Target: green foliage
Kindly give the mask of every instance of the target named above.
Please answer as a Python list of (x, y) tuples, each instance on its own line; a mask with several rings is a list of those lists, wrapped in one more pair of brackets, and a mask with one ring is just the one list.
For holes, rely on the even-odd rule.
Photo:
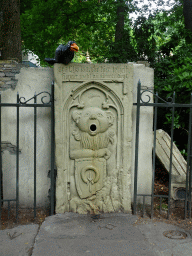
[(115, 2), (111, 0), (107, 1), (90, 0), (88, 1), (72, 0), (68, 1), (54, 0), (32, 0), (32, 7), (21, 14), (22, 34), (22, 40), (23, 38), (25, 48), (30, 49), (39, 56), (42, 61), (46, 57), (53, 57), (55, 50), (60, 43), (65, 43), (71, 40), (75, 40), (79, 45), (81, 50), (85, 52), (88, 50), (95, 59), (97, 56), (99, 61), (103, 61), (110, 50), (109, 42), (114, 41), (114, 30), (116, 15), (116, 9)]
[[(168, 204), (164, 203), (162, 203), (161, 208), (162, 210), (167, 211), (168, 211)], [(156, 209), (160, 209), (160, 205), (158, 205), (154, 208)]]
[[(180, 117), (177, 113), (174, 117), (174, 130), (175, 128), (179, 129), (180, 127), (179, 119)], [(171, 124), (172, 122), (172, 113), (167, 113), (166, 112), (165, 117), (167, 121), (164, 122), (164, 124)]]
[[(166, 16), (163, 13), (161, 16), (157, 16), (161, 24), (160, 31), (166, 31), (161, 38), (158, 34), (158, 55), (156, 59), (152, 65), (154, 67), (155, 75), (154, 79), (155, 83), (155, 88), (161, 98), (166, 99), (173, 96), (173, 92), (175, 92), (175, 102), (180, 103), (190, 103), (190, 94), (192, 91), (192, 43), (188, 43), (186, 39), (189, 36), (188, 31), (185, 30), (184, 26), (184, 22), (182, 14), (182, 7), (178, 6), (173, 9), (172, 13)], [(175, 137), (177, 136), (177, 145), (184, 153), (184, 157), (187, 150), (186, 146), (188, 133), (187, 132), (189, 125), (189, 109), (177, 109), (175, 113), (174, 121)], [(171, 122), (172, 120), (171, 113), (168, 112), (168, 109), (159, 109), (159, 115), (161, 118), (159, 124), (159, 128), (161, 128), (168, 132), (170, 131)]]
[[(55, 50), (60, 43), (65, 43), (71, 40), (75, 40), (80, 47), (80, 51), (75, 54), (74, 62), (86, 62), (86, 53), (88, 49), (92, 63), (105, 62), (120, 62), (125, 63), (129, 61), (147, 60), (154, 69), (155, 73), (154, 80), (155, 84), (155, 88), (161, 98), (165, 99), (172, 96), (174, 91), (176, 94), (176, 102), (181, 103), (189, 103), (192, 90), (192, 40), (187, 40), (191, 35), (185, 29), (182, 4), (181, 0), (169, 11), (158, 11), (147, 18), (141, 14), (133, 23), (129, 17), (129, 13), (137, 11), (144, 12), (148, 10), (147, 6), (142, 10), (137, 7), (136, 1), (129, 0), (123, 3), (125, 11), (124, 14), (124, 27), (121, 39), (115, 43), (115, 38), (116, 26), (118, 18), (117, 13), (117, 8), (123, 1), (107, 0), (90, 0), (86, 1), (82, 0), (23, 0), (21, 3), (21, 12), (22, 38), (25, 49), (29, 49), (39, 56), (42, 65), (48, 65), (43, 62), (44, 57), (54, 57)], [(182, 151), (186, 155), (186, 146), (185, 148), (188, 126), (188, 116), (189, 114), (187, 109), (177, 109), (175, 113), (175, 134), (179, 130), (183, 134), (178, 136), (181, 142), (176, 141)], [(160, 109), (158, 112), (158, 127), (166, 131), (170, 131), (171, 119), (171, 113), (167, 110)]]
[[(192, 91), (192, 41), (186, 40), (192, 36), (185, 28), (182, 5), (178, 4), (170, 11), (166, 11), (152, 15), (150, 15), (148, 19), (144, 17), (139, 17), (134, 24), (132, 32), (133, 44), (137, 54), (136, 60), (140, 59), (143, 60), (148, 60), (155, 73), (154, 78), (155, 90), (158, 91), (159, 96), (165, 100), (170, 101), (175, 91), (175, 102), (180, 103), (190, 103), (190, 95)], [(189, 109), (182, 108), (177, 108), (175, 112), (174, 121), (174, 138), (184, 157), (186, 157), (189, 122)], [(170, 129), (172, 121), (172, 114), (171, 109), (159, 108), (158, 111), (158, 129), (162, 129), (170, 134)]]
[(40, 57), (41, 62), (46, 57), (54, 57), (55, 50), (60, 43), (65, 43), (70, 40), (76, 40), (81, 49), (80, 54), (76, 54), (74, 61), (84, 62), (87, 49), (93, 62), (98, 62), (113, 61), (117, 58), (122, 62), (142, 60), (148, 60), (155, 71), (155, 88), (163, 95), (171, 96), (174, 90), (176, 93), (177, 101), (189, 101), (189, 94), (185, 94), (186, 91), (191, 91), (192, 59), (192, 44), (186, 43), (187, 33), (184, 28), (183, 10), (181, 4), (175, 6), (171, 11), (157, 12), (147, 18), (142, 15), (132, 24), (129, 18), (129, 12), (140, 11), (132, 0), (124, 3), (125, 7), (125, 22), (123, 35), (121, 41), (115, 43), (115, 33), (117, 18), (117, 8), (121, 1), (107, 0), (91, 0), (87, 1), (79, 0), (23, 0), (21, 3), (21, 10), (22, 38), (25, 49), (31, 50)]
[(142, 16), (140, 16), (136, 21), (133, 27), (133, 40), (135, 48), (137, 55), (137, 60), (147, 60), (150, 62), (154, 60), (155, 54), (157, 50), (155, 37), (155, 26), (154, 22), (151, 22), (151, 16), (147, 19), (146, 17)]
[(155, 86), (158, 91), (167, 95), (168, 97), (172, 95), (175, 90), (176, 94), (176, 102), (185, 103), (189, 103), (190, 97), (190, 93), (188, 93), (192, 91), (192, 79), (191, 81), (192, 73), (192, 44), (188, 44), (184, 43), (177, 50), (173, 49), (173, 56), (166, 56), (159, 61), (155, 63), (154, 67), (155, 69)]
[[(79, 0), (68, 0), (64, 1), (60, 0), (32, 0), (28, 1), (24, 0), (22, 4), (21, 25), (22, 23), (22, 38), (24, 48), (32, 51), (39, 56), (42, 66), (44, 57), (54, 57), (55, 50), (60, 43), (65, 43), (71, 40), (75, 40), (80, 48), (84, 56), (85, 56), (88, 49), (92, 62), (105, 62), (106, 60), (114, 61), (114, 55), (121, 56), (120, 62), (133, 61), (136, 57), (136, 53), (131, 42), (131, 26), (128, 13), (134, 12), (137, 8), (133, 5), (131, 0), (123, 2), (125, 9), (125, 25), (122, 40), (117, 44), (115, 41), (115, 34), (117, 19), (117, 9), (120, 3), (114, 0), (91, 0), (87, 1)], [(76, 61), (82, 61), (82, 59), (76, 57)]]

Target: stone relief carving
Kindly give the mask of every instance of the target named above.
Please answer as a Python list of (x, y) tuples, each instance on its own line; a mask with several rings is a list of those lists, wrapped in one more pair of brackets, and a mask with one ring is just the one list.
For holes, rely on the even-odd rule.
[(73, 131), (73, 135), (76, 141), (80, 141), (80, 150), (72, 150), (70, 153), (70, 159), (74, 159), (86, 157), (91, 157), (98, 158), (103, 157), (106, 159), (110, 158), (111, 153), (109, 149), (108, 150), (109, 143), (114, 144), (114, 135), (115, 135), (113, 131), (109, 131), (109, 127), (113, 125), (114, 119), (113, 113), (110, 111), (104, 111), (98, 108), (90, 107), (91, 108), (86, 108), (82, 111), (76, 110), (72, 113), (72, 117), (76, 124), (79, 129)]
[[(104, 180), (106, 176), (106, 160), (110, 158), (112, 153), (109, 144), (113, 145), (114, 141), (115, 133), (108, 129), (114, 124), (114, 114), (110, 111), (104, 111), (96, 107), (88, 107), (81, 111), (79, 110), (74, 110), (72, 113), (72, 117), (78, 129), (73, 131), (72, 134), (75, 140), (73, 143), (74, 144), (71, 148), (70, 153), (70, 158), (75, 160), (75, 173), (76, 185), (78, 193), (81, 198), (85, 198), (91, 196), (103, 187)], [(78, 161), (75, 159), (82, 159)]]
[(85, 214), (88, 212), (114, 212), (121, 211), (128, 212), (131, 208), (131, 158), (132, 150), (131, 146), (132, 136), (132, 104), (133, 65), (125, 64), (119, 65), (115, 64), (103, 65), (87, 65), (71, 64), (67, 66), (59, 64), (55, 64), (54, 68), (55, 76), (55, 115), (56, 119), (55, 126), (56, 156), (56, 161), (58, 172), (56, 190), (56, 212), (59, 213), (70, 211)]
[(54, 64), (55, 90), (55, 134), (57, 175), (56, 190), (56, 212), (61, 213), (71, 211), (85, 214), (92, 211), (97, 212), (109, 212), (120, 211), (127, 212), (131, 211), (131, 189), (132, 179), (131, 175), (132, 157), (132, 140), (133, 86), (135, 82), (134, 63), (120, 64), (85, 64), (71, 63), (68, 65)]
[(118, 116), (115, 104), (111, 101), (109, 105), (109, 100), (104, 92), (93, 87), (90, 87), (78, 96), (73, 97), (79, 100), (78, 105), (73, 104), (72, 102), (70, 114), (71, 118), (70, 135), (70, 151), (69, 155), (70, 159), (74, 161), (74, 169), (76, 196), (75, 195), (75, 191), (72, 191), (73, 196), (71, 196), (70, 205), (71, 210), (81, 213), (85, 213), (88, 211), (92, 211), (96, 212), (101, 211), (116, 211), (120, 208), (121, 204), (118, 191), (118, 186), (117, 181), (118, 177), (117, 160), (117, 122)]

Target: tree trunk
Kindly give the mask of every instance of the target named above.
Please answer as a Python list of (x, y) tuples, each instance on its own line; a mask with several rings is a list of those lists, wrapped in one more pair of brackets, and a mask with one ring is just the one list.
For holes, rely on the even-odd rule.
[(192, 0), (183, 0), (183, 11), (185, 24), (185, 28), (189, 30), (191, 33), (190, 39), (192, 36)]
[(122, 40), (124, 31), (124, 19), (125, 11), (124, 0), (118, 0), (117, 3), (118, 7), (117, 5), (117, 19), (115, 35), (115, 42), (118, 43)]
[(117, 3), (117, 20), (115, 34), (115, 45), (113, 51), (115, 56), (112, 58), (113, 62), (117, 63), (121, 63), (122, 61), (122, 50), (124, 46), (123, 45), (124, 28), (125, 12), (125, 4), (124, 0), (117, 0), (116, 5)]
[(20, 62), (22, 61), (21, 44), (21, 39), (20, 18), (20, 0), (1, 0), (0, 5), (0, 48), (1, 54), (0, 59), (5, 60), (10, 59), (14, 59)]

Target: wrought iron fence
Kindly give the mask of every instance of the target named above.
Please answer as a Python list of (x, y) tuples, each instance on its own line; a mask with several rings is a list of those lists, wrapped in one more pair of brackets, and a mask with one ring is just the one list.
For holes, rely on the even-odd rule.
[[(134, 186), (134, 192), (133, 213), (136, 214), (137, 210), (137, 201), (138, 197), (143, 197), (143, 215), (145, 211), (145, 200), (148, 196), (151, 200), (151, 218), (153, 218), (154, 212), (154, 198), (160, 198), (160, 210), (161, 212), (163, 198), (167, 198), (168, 202), (168, 207), (167, 216), (169, 219), (171, 204), (171, 193), (172, 171), (173, 141), (174, 133), (174, 117), (176, 108), (189, 108), (189, 127), (188, 140), (187, 163), (185, 190), (185, 198), (183, 199), (184, 205), (185, 218), (191, 218), (191, 195), (192, 169), (191, 165), (192, 155), (191, 130), (192, 122), (192, 95), (191, 98), (190, 104), (183, 104), (175, 103), (175, 93), (170, 101), (166, 101), (158, 96), (158, 93), (155, 94), (152, 89), (142, 89), (140, 81), (139, 80), (137, 91), (137, 102), (132, 104), (137, 107), (136, 116), (136, 130), (135, 151)], [(19, 112), (20, 108), (25, 108), (29, 107), (34, 109), (34, 186), (34, 218), (36, 218), (36, 211), (37, 205), (36, 201), (37, 197), (36, 188), (36, 177), (37, 151), (36, 153), (37, 145), (37, 108), (51, 108), (51, 168), (49, 175), (51, 179), (50, 198), (50, 211), (51, 215), (54, 214), (55, 198), (55, 173), (54, 166), (55, 162), (54, 141), (54, 84), (52, 84), (51, 94), (48, 92), (40, 92), (33, 97), (27, 100), (23, 97), (19, 97), (17, 93), (17, 103), (2, 103), (0, 94), (0, 142), (2, 141), (1, 136), (2, 108), (7, 107), (15, 107), (17, 119), (16, 124), (16, 149), (15, 147), (16, 155), (16, 196), (12, 199), (6, 199), (2, 198), (2, 149), (0, 152), (0, 218), (1, 220), (2, 203), (7, 203), (8, 207), (8, 216), (9, 214), (11, 202), (16, 202), (16, 220), (18, 219), (19, 201), (19, 134), (20, 117)], [(169, 173), (169, 186), (168, 195), (158, 195), (154, 194), (156, 157), (156, 142), (157, 120), (157, 114), (158, 108), (167, 108), (172, 110), (171, 115), (172, 120), (170, 133), (171, 137)], [(137, 190), (138, 169), (139, 143), (140, 117), (140, 109), (145, 106), (154, 108), (154, 118), (153, 129), (154, 133), (153, 142), (153, 152), (152, 156), (153, 160), (152, 173), (152, 183), (151, 194), (139, 194)], [(37, 103), (37, 97), (41, 95), (41, 103)], [(46, 102), (44, 100), (47, 95), (50, 101)], [(153, 95), (154, 103), (151, 103), (151, 95)], [(146, 92), (150, 92), (149, 93), (146, 100)], [(33, 104), (29, 102), (33, 100)], [(1, 150), (2, 148), (2, 142), (1, 144)]]
[[(137, 107), (136, 114), (136, 129), (135, 152), (135, 158), (134, 181), (134, 192), (133, 213), (136, 214), (137, 210), (137, 205), (138, 197), (143, 197), (142, 210), (144, 215), (146, 207), (145, 201), (147, 197), (151, 199), (151, 203), (150, 207), (151, 219), (154, 215), (154, 199), (159, 197), (160, 201), (160, 214), (162, 209), (162, 202), (165, 197), (168, 201), (167, 218), (170, 218), (172, 198), (171, 195), (171, 187), (173, 175), (172, 174), (173, 148), (174, 140), (173, 142), (174, 134), (174, 120), (175, 112), (176, 108), (189, 108), (189, 120), (188, 139), (187, 162), (186, 176), (185, 185), (183, 190), (184, 194), (183, 198), (177, 199), (184, 201), (184, 218), (191, 218), (191, 196), (192, 166), (192, 148), (191, 137), (192, 115), (192, 93), (191, 96), (190, 104), (181, 104), (175, 102), (175, 92), (172, 98), (170, 98), (166, 101), (158, 96), (158, 93), (154, 93), (154, 89), (142, 89), (140, 79), (138, 83), (137, 94), (137, 102), (132, 104)], [(171, 137), (170, 148), (169, 176), (168, 195), (158, 195), (154, 193), (155, 179), (156, 157), (156, 146), (157, 124), (157, 114), (158, 108), (164, 108), (171, 109), (171, 126), (170, 133)], [(154, 111), (153, 130), (154, 137), (153, 138), (152, 161), (152, 183), (151, 194), (138, 194), (138, 171), (139, 141), (140, 119), (140, 111), (143, 106), (148, 107), (152, 107)], [(151, 97), (155, 100), (151, 102)]]
[[(36, 218), (37, 200), (37, 190), (36, 186), (37, 176), (36, 168), (37, 164), (37, 111), (38, 108), (50, 108), (51, 110), (51, 157), (50, 155), (51, 161), (50, 160), (51, 169), (49, 175), (51, 179), (50, 196), (50, 214), (52, 215), (54, 212), (54, 203), (55, 205), (54, 192), (55, 181), (54, 172), (54, 162), (55, 164), (54, 155), (54, 84), (52, 82), (51, 93), (44, 91), (34, 95), (32, 98), (26, 100), (25, 97), (20, 97), (18, 92), (17, 95), (17, 103), (1, 103), (1, 93), (0, 96), (0, 141), (1, 145), (0, 158), (0, 219), (1, 221), (1, 216), (3, 204), (6, 203), (8, 204), (8, 218), (10, 215), (10, 206), (13, 201), (16, 205), (16, 221), (18, 220), (19, 204), (19, 155), (20, 151), (19, 146), (20, 134), (19, 130), (20, 124), (20, 108), (34, 108), (34, 121), (33, 119), (34, 127), (34, 146), (33, 144), (34, 152), (34, 172), (33, 170), (34, 175), (33, 180), (34, 178), (34, 204), (33, 208), (34, 214), (34, 219)], [(16, 193), (15, 198), (11, 199), (4, 199), (2, 196), (2, 190), (3, 192), (2, 185), (3, 187), (2, 176), (3, 172), (2, 167), (2, 146), (3, 148), (2, 141), (2, 129), (1, 131), (2, 123), (2, 112), (4, 107), (12, 107), (16, 108), (16, 149), (15, 147), (16, 155)], [(41, 103), (37, 103), (38, 96), (41, 97)], [(33, 103), (30, 102), (33, 101)]]

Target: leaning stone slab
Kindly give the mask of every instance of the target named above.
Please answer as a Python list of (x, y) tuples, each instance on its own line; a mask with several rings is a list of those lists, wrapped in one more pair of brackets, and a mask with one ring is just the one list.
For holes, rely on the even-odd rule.
[[(174, 142), (173, 144), (172, 164), (172, 168), (171, 189), (171, 197), (175, 200), (185, 199), (186, 184), (186, 179), (187, 163), (181, 154)], [(161, 130), (157, 130), (156, 137), (156, 154), (168, 172), (170, 171), (170, 155), (171, 139), (169, 135), (164, 131), (160, 129)]]
[[(156, 154), (162, 163), (165, 167), (168, 172), (169, 172), (170, 168), (170, 155), (171, 139), (169, 135), (164, 131), (160, 129), (161, 130), (157, 130), (156, 137)], [(172, 164), (172, 174), (175, 178), (177, 182), (181, 182), (185, 180), (187, 165), (187, 163), (180, 152), (175, 143), (173, 143), (173, 147)]]

